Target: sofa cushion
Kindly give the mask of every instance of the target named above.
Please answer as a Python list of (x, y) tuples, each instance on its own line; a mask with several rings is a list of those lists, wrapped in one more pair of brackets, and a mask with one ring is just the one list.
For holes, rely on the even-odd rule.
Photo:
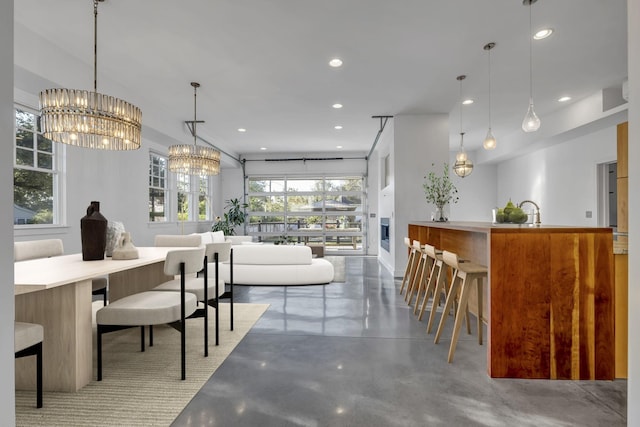
[(311, 248), (307, 246), (285, 245), (238, 245), (233, 247), (233, 255), (234, 265), (239, 264), (264, 265), (309, 265), (312, 261), (312, 255)]

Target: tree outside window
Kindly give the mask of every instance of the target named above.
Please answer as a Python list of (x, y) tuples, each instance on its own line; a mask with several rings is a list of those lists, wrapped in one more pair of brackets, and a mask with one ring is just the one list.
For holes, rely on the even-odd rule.
[(17, 108), (15, 112), (16, 121), (14, 167), (14, 224), (19, 225), (42, 224), (58, 224), (57, 212), (56, 187), (57, 182), (56, 155), (56, 145), (42, 136), (39, 124), (39, 115)]

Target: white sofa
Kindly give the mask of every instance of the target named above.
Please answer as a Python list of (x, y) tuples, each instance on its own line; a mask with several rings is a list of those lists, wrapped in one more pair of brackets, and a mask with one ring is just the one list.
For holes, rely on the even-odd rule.
[[(241, 244), (233, 246), (233, 272), (234, 284), (259, 285), (298, 285), (323, 284), (331, 282), (334, 276), (334, 267), (328, 260), (312, 258), (311, 248), (307, 246), (287, 245), (249, 245)], [(227, 261), (220, 265), (221, 276), (227, 284), (230, 280), (230, 265)]]

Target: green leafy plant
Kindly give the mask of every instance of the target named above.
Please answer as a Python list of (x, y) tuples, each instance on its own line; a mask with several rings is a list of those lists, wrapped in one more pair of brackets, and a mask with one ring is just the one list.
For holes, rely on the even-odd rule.
[(249, 205), (245, 203), (241, 203), (237, 197), (226, 201), (227, 203), (225, 206), (226, 211), (223, 215), (223, 217), (216, 217), (216, 223), (212, 226), (212, 231), (223, 231), (225, 235), (235, 235), (235, 228), (245, 222), (246, 218), (244, 211)]
[(424, 177), (425, 181), (423, 185), (426, 200), (436, 206), (439, 212), (439, 218), (435, 218), (439, 221), (447, 221), (443, 216), (443, 208), (448, 203), (457, 203), (459, 199), (457, 195), (458, 191), (449, 176), (449, 167), (448, 163), (444, 163), (442, 176), (437, 175), (434, 171), (429, 172), (427, 176)]

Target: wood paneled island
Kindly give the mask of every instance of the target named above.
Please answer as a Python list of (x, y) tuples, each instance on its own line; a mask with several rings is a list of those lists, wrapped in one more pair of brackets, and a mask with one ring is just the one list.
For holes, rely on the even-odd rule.
[(614, 275), (613, 236), (611, 228), (596, 228), (553, 226), (538, 226), (468, 222), (411, 222), (408, 227), (409, 237), (445, 250), (456, 252), (460, 257), (488, 266), (489, 278), (486, 291), (487, 343), (487, 368), (489, 376), (499, 378), (530, 378), (604, 380), (614, 380)]

